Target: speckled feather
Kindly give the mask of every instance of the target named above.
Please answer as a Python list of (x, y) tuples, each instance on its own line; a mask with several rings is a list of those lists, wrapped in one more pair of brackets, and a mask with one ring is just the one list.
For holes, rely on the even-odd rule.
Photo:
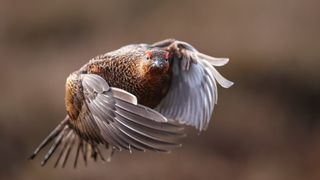
[[(166, 94), (170, 85), (171, 79), (171, 69), (161, 72), (155, 74), (149, 73), (144, 69), (145, 53), (151, 48), (146, 45), (130, 45), (123, 47), (118, 50), (107, 53), (93, 58), (90, 62), (80, 69), (82, 72), (96, 74), (104, 78), (111, 87), (116, 87), (124, 90), (129, 92), (133, 94), (137, 97), (139, 103), (146, 106), (153, 108), (160, 103), (161, 100)], [(165, 53), (166, 51), (158, 49), (159, 52)]]

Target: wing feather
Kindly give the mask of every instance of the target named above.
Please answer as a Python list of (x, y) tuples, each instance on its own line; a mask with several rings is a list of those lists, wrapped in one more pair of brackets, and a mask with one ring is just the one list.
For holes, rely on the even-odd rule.
[(214, 106), (217, 102), (218, 97), (216, 80), (223, 88), (228, 88), (234, 84), (222, 76), (213, 66), (222, 66), (228, 63), (229, 59), (227, 58), (215, 58), (199, 52), (188, 43), (180, 41), (171, 40), (154, 44), (153, 47), (163, 48), (169, 51), (173, 54), (172, 71), (172, 83), (167, 95), (156, 108), (156, 110), (168, 118), (173, 119), (183, 124), (194, 126), (201, 131), (206, 129), (211, 118), (214, 108)]
[(82, 82), (84, 98), (84, 102), (80, 113), (78, 119), (72, 122), (79, 135), (88, 141), (91, 141), (97, 143), (109, 144), (119, 150), (124, 149), (131, 151), (131, 148), (141, 151), (149, 150), (158, 151), (168, 151), (177, 146), (176, 139), (181, 136), (181, 126), (170, 122), (162, 115), (158, 112), (150, 108), (138, 104), (137, 99), (134, 95), (121, 89), (110, 87), (102, 77), (94, 74), (81, 74), (80, 78)]

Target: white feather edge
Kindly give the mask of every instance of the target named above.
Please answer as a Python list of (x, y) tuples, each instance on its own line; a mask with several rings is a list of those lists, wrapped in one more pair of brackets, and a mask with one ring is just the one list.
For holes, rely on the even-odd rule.
[(226, 65), (229, 61), (229, 58), (223, 57), (219, 58), (221, 57), (217, 58), (219, 57), (214, 57), (198, 52), (197, 51), (197, 56), (201, 59), (203, 59), (210, 63), (211, 65), (216, 66), (222, 66)]
[[(83, 81), (82, 80), (83, 85), (87, 88), (91, 88), (87, 83), (88, 81), (92, 81), (95, 84), (100, 86), (97, 86), (101, 92), (109, 90), (110, 87), (109, 86), (103, 78), (95, 74), (81, 74), (80, 77), (81, 77)], [(138, 103), (136, 96), (122, 89), (114, 87), (111, 87), (112, 92), (113, 96), (124, 101), (129, 102), (135, 105), (139, 104)]]
[(217, 81), (222, 87), (227, 88), (231, 87), (234, 83), (233, 82), (228, 80), (221, 75), (213, 66), (212, 68), (212, 72), (214, 76)]
[(135, 96), (132, 94), (122, 89), (114, 87), (111, 87), (112, 92), (114, 97), (118, 98), (124, 101), (129, 102), (135, 105), (139, 104), (138, 103), (138, 101), (136, 97), (137, 96)]
[[(207, 58), (199, 58), (199, 59), (204, 66), (210, 69), (213, 75), (216, 80), (222, 87), (227, 88), (231, 87), (234, 83), (233, 82), (228, 80), (224, 77), (213, 67), (214, 65), (213, 61), (214, 57), (209, 56), (205, 55), (206, 56), (212, 59), (208, 60)], [(217, 63), (215, 64), (219, 64), (216, 66), (222, 66), (228, 63), (229, 59), (227, 58), (215, 58)], [(200, 57), (205, 57), (203, 56), (197, 56)], [(203, 55), (205, 54), (201, 54)]]

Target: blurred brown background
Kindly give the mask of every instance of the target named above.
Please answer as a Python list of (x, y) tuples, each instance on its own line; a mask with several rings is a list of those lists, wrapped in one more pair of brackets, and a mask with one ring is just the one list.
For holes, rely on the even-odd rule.
[[(0, 60), (1, 64), (0, 85), (0, 179), (20, 179), (24, 180), (47, 179), (191, 179), (283, 180), (320, 179), (320, 94), (320, 60), (320, 2), (313, 0), (270, 0), (180, 1), (115, 0), (111, 1), (97, 0), (91, 1), (77, 0), (35, 1), (0, 0)], [(225, 56), (230, 57), (230, 64), (218, 69), (224, 76), (235, 82), (235, 86), (227, 90), (219, 88), (219, 102), (208, 130), (200, 134), (190, 128), (188, 138), (183, 140), (184, 146), (169, 154), (149, 153), (135, 153), (131, 155), (126, 152), (116, 153), (111, 163), (91, 163), (86, 169), (81, 162), (81, 167), (75, 170), (70, 165), (65, 169), (52, 169), (52, 163), (44, 168), (40, 167), (40, 158), (29, 162), (27, 158), (38, 144), (65, 115), (64, 104), (64, 84), (67, 76), (96, 55), (113, 50), (130, 43), (150, 43), (171, 37), (189, 42), (201, 51), (217, 57)]]

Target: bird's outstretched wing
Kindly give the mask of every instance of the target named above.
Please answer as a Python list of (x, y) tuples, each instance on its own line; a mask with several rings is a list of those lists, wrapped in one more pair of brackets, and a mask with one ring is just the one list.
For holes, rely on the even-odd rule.
[(170, 39), (153, 44), (151, 47), (163, 48), (168, 51), (173, 55), (172, 64), (172, 83), (167, 95), (155, 109), (168, 118), (176, 120), (180, 123), (194, 126), (201, 131), (202, 130), (206, 129), (211, 118), (212, 113), (218, 97), (216, 81), (224, 88), (229, 88), (234, 83), (224, 78), (213, 66), (223, 66), (228, 62), (228, 58), (215, 58), (201, 53), (189, 44), (185, 42)]
[(104, 161), (103, 154), (98, 147), (105, 146), (109, 151), (109, 155), (108, 159), (110, 159), (115, 149), (122, 150), (122, 149), (143, 151), (147, 150), (156, 151), (167, 152), (176, 147), (181, 145), (176, 142), (183, 135), (181, 126), (168, 121), (165, 117), (156, 111), (147, 107), (137, 104), (137, 98), (133, 95), (121, 89), (110, 87), (104, 79), (97, 75), (93, 74), (81, 74), (80, 79), (82, 84), (83, 92), (82, 96), (83, 100), (82, 107), (77, 119), (72, 119), (67, 115), (65, 119), (50, 133), (36, 149), (30, 158), (35, 158), (39, 152), (51, 143), (50, 147), (41, 164), (44, 165), (49, 161), (56, 151), (57, 157), (54, 167), (61, 164), (63, 168), (66, 164), (71, 153), (75, 147), (76, 155), (74, 161), (74, 167), (76, 167), (78, 162), (78, 158), (82, 153), (85, 164), (89, 155), (95, 160), (99, 158)]
[(81, 74), (82, 86), (83, 86), (84, 100), (81, 111), (77, 120), (71, 121), (73, 126), (81, 137), (87, 141), (94, 143), (100, 142), (109, 144), (119, 150), (124, 149), (129, 150), (133, 149), (143, 151), (147, 150), (158, 151), (168, 151), (177, 146), (177, 144), (174, 140), (180, 133), (181, 127), (167, 122), (167, 119), (162, 115), (156, 111), (147, 107), (137, 104), (137, 100), (135, 96), (121, 89), (109, 87), (109, 86), (105, 80), (99, 76), (94, 74)]

